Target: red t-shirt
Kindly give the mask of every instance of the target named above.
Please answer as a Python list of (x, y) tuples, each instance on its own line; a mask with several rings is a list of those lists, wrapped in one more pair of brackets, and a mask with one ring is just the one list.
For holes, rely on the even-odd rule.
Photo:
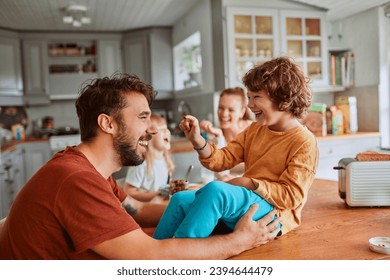
[(107, 179), (103, 178), (83, 154), (72, 148), (67, 148), (64, 152), (58, 153), (31, 178), (16, 197), (0, 235), (0, 259), (103, 259), (90, 248), (96, 245), (127, 233), (140, 227), (128, 213), (121, 207), (121, 202), (125, 199), (126, 195), (111, 176)]

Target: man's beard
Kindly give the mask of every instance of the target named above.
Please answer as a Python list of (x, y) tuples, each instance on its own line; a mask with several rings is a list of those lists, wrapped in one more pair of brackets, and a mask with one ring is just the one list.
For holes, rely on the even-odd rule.
[(116, 152), (120, 159), (121, 165), (124, 166), (136, 166), (142, 164), (144, 160), (144, 157), (137, 154), (136, 148), (133, 147), (130, 143), (131, 141), (125, 132), (126, 129), (123, 124), (120, 124), (119, 127), (120, 131), (118, 136), (114, 138), (114, 148)]

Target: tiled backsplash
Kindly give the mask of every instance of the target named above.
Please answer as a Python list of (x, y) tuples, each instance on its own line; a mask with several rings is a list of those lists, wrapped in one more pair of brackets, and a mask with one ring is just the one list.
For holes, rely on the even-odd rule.
[(379, 131), (379, 99), (378, 86), (360, 86), (358, 87), (352, 87), (346, 90), (345, 92), (339, 93), (335, 96), (345, 95), (343, 96), (356, 96), (357, 100), (358, 126), (358, 131), (362, 132), (366, 132)]
[(50, 105), (42, 106), (38, 106), (30, 107), (26, 108), (27, 116), (28, 114), (29, 124), (27, 130), (27, 135), (31, 134), (32, 127), (31, 122), (36, 120), (40, 120), (47, 116), (52, 116), (54, 120), (54, 127), (58, 127), (69, 126), (77, 128), (79, 127), (78, 118), (76, 112), (75, 106), (75, 102), (73, 101), (51, 101)]

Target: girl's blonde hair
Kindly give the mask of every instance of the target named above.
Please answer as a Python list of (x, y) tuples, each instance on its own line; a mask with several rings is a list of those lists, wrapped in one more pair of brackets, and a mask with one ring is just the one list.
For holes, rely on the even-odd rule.
[[(146, 172), (149, 174), (153, 169), (153, 167), (155, 159), (154, 154), (148, 147), (147, 152), (145, 157), (146, 165), (147, 165)], [(175, 170), (175, 166), (172, 160), (170, 151), (166, 150), (163, 154), (165, 160), (168, 168), (169, 176), (172, 176), (173, 171)], [(163, 117), (153, 114), (151, 116), (151, 122), (155, 124), (156, 126), (167, 125), (166, 121)]]

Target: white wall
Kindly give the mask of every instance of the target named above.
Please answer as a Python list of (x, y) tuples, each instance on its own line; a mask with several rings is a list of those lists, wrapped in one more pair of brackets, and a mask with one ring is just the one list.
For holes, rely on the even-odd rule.
[(379, 100), (379, 128), (382, 133), (381, 142), (381, 147), (384, 148), (390, 149), (390, 18), (384, 17), (384, 9), (380, 8), (379, 10), (380, 34), (380, 46), (379, 51), (380, 55), (379, 59), (380, 67)]
[[(359, 121), (359, 131), (380, 131), (382, 135), (380, 146), (390, 148), (390, 89), (389, 85), (390, 77), (390, 20), (384, 16), (384, 10), (381, 6), (363, 12), (333, 23), (332, 26), (332, 37), (329, 41), (329, 45), (330, 49), (351, 49), (355, 54), (355, 86), (340, 94), (351, 95), (357, 96)], [(343, 37), (339, 38), (337, 34), (341, 27)]]
[[(351, 49), (355, 54), (356, 79), (355, 80), (357, 87), (362, 86), (379, 85), (379, 67), (378, 63), (379, 59), (379, 32), (378, 9), (375, 8), (333, 23), (332, 26), (332, 35), (329, 41), (329, 49)], [(342, 31), (340, 39), (338, 35), (340, 28)]]

